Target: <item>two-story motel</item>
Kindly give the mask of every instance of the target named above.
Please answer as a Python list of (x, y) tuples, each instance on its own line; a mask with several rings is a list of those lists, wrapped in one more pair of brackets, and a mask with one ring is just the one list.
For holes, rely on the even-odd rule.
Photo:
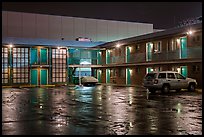
[[(179, 28), (175, 28), (153, 33), (153, 29), (151, 24), (136, 24), (137, 28), (143, 27), (145, 29), (136, 29), (141, 31), (136, 35), (136, 31), (123, 36), (121, 34), (118, 41), (115, 37), (109, 38), (113, 35), (117, 35), (117, 32), (128, 32), (126, 23), (110, 22), (106, 22), (98, 20), (87, 20), (62, 17), (49, 16), (33, 14), (21, 13), (4, 12), (4, 24), (9, 24), (9, 18), (19, 22), (19, 27), (11, 23), (5, 27), (2, 33), (6, 35), (2, 40), (2, 85), (12, 86), (31, 85), (35, 86), (48, 85), (57, 85), (78, 84), (79, 75), (82, 76), (89, 76), (91, 75), (99, 79), (99, 83), (124, 85), (141, 86), (145, 74), (150, 71), (173, 70), (181, 73), (185, 76), (195, 78), (198, 82), (198, 86), (202, 88), (202, 23), (192, 25)], [(89, 42), (79, 41), (68, 41), (66, 37), (68, 33), (71, 29), (73, 34), (77, 36), (77, 32), (81, 34), (80, 29), (86, 30), (83, 34), (84, 36), (89, 34), (89, 37), (93, 35), (97, 40)], [(73, 26), (77, 29), (67, 28), (66, 24)], [(43, 39), (36, 37), (40, 35), (49, 37)], [(47, 21), (49, 28), (45, 29), (46, 24), (42, 24)], [(118, 24), (117, 28), (113, 30), (114, 23)], [(102, 32), (103, 33), (105, 34), (100, 38), (92, 34), (99, 36)], [(58, 22), (61, 23), (61, 27), (57, 28)], [(31, 28), (29, 33), (25, 30)], [(57, 23), (53, 25), (49, 25), (54, 22)], [(55, 35), (57, 31), (60, 35)], [(66, 34), (63, 27), (67, 30)], [(86, 27), (80, 28), (81, 25)], [(104, 42), (99, 41), (101, 38)], [(19, 15), (19, 19), (15, 17)], [(30, 28), (29, 24), (33, 24)], [(91, 29), (94, 25), (96, 27)], [(24, 38), (20, 36), (25, 35)], [(104, 32), (104, 27), (106, 31), (105, 33)], [(122, 31), (121, 27), (124, 27)], [(89, 32), (87, 28), (90, 28)], [(12, 37), (9, 35), (15, 35)], [(97, 32), (93, 30), (98, 30)]]

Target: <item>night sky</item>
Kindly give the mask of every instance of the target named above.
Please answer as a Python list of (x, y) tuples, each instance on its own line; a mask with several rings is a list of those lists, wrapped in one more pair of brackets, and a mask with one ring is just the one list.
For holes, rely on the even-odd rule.
[(177, 25), (180, 21), (191, 18), (202, 16), (202, 2), (2, 2), (2, 10), (11, 11), (15, 11), (33, 13), (40, 13), (44, 14), (57, 15), (77, 17), (91, 18), (100, 19), (113, 20), (133, 22), (148, 23), (153, 24), (155, 29), (165, 29), (173, 27)]

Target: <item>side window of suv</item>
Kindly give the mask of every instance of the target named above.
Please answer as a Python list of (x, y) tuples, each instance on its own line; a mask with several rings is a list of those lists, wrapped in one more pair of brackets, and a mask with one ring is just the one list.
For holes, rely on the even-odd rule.
[(167, 77), (170, 79), (175, 79), (175, 77), (174, 73), (167, 73)]
[(179, 79), (185, 79), (185, 77), (178, 73), (175, 73), (175, 74), (178, 80)]
[(161, 79), (165, 79), (166, 77), (166, 73), (159, 73), (158, 78)]

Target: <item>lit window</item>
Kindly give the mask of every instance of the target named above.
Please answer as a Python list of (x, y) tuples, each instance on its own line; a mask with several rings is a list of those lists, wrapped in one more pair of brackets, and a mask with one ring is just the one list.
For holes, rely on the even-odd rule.
[(161, 41), (157, 42), (154, 44), (154, 53), (160, 53), (161, 51), (161, 46), (162, 48), (161, 43)]
[(61, 48), (59, 49), (52, 49), (52, 81), (53, 83), (58, 82), (66, 82), (66, 49)]

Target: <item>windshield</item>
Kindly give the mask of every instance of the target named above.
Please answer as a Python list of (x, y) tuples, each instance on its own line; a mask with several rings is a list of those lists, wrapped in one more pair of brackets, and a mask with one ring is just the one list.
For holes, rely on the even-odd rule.
[(145, 78), (146, 80), (147, 78), (147, 80), (156, 78), (156, 73), (148, 73)]

